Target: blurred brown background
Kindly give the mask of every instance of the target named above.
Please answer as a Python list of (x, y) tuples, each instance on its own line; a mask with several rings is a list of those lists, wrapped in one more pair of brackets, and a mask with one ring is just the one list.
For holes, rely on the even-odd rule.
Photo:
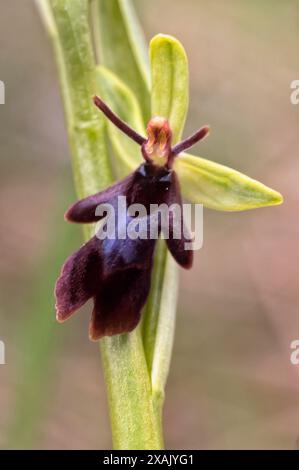
[[(233, 214), (204, 211), (204, 247), (197, 253), (194, 270), (182, 273), (177, 329), (171, 370), (166, 394), (165, 427), (167, 448), (182, 449), (297, 448), (299, 439), (299, 367), (290, 364), (290, 341), (299, 338), (299, 256), (298, 243), (299, 107), (290, 103), (290, 82), (299, 78), (298, 47), (299, 2), (295, 0), (152, 0), (135, 2), (147, 39), (159, 32), (173, 34), (185, 45), (190, 63), (190, 106), (186, 134), (206, 123), (212, 126), (212, 135), (193, 152), (233, 167), (282, 192), (286, 200), (283, 206)], [(56, 325), (54, 315), (53, 284), (61, 262), (79, 242), (80, 229), (63, 223), (63, 211), (74, 200), (69, 156), (57, 78), (51, 47), (32, 0), (0, 0), (0, 78), (6, 84), (6, 104), (0, 106), (1, 177), (0, 266), (1, 291), (0, 308), (0, 340), (5, 341), (7, 365), (0, 367), (0, 446), (58, 449), (94, 448), (107, 449), (111, 446), (106, 400), (97, 345), (89, 342), (87, 335), (88, 315), (79, 314), (62, 327)], [(43, 336), (44, 321), (53, 331), (51, 343), (46, 345)], [(36, 384), (33, 377), (40, 360), (44, 369), (43, 379)], [(40, 423), (31, 436), (26, 433), (27, 424), (37, 417)], [(33, 349), (38, 356), (28, 368), (24, 367)], [(47, 350), (55, 347), (55, 355), (49, 360)]]

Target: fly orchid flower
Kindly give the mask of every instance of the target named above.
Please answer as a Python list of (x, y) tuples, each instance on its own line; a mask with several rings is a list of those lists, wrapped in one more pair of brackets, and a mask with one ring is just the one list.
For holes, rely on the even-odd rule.
[[(156, 239), (149, 236), (150, 215), (146, 219), (146, 237), (134, 239), (117, 235), (113, 239), (107, 238), (100, 239), (95, 235), (65, 262), (55, 288), (57, 320), (62, 323), (92, 297), (94, 304), (89, 331), (90, 339), (97, 340), (104, 336), (110, 336), (131, 331), (137, 326), (150, 289), (153, 258)], [(142, 204), (148, 212), (152, 204), (160, 205), (165, 203), (169, 208), (174, 204), (181, 208), (182, 202), (179, 181), (173, 165), (177, 155), (204, 138), (209, 132), (209, 126), (204, 126), (188, 138), (172, 147), (172, 133), (167, 119), (155, 116), (147, 124), (147, 138), (143, 137), (117, 116), (112, 111), (99, 97), (94, 97), (94, 103), (113, 124), (140, 146), (144, 162), (130, 175), (103, 191), (80, 200), (70, 207), (64, 216), (67, 221), (81, 223), (94, 223), (105, 217), (104, 213), (99, 214), (98, 207), (107, 203), (116, 208), (118, 196), (125, 196), (128, 209), (132, 204)], [(189, 269), (192, 265), (194, 251), (185, 249), (185, 244), (191, 241), (180, 211), (180, 237), (177, 236), (173, 217), (169, 216), (168, 236), (166, 240), (167, 246), (175, 260), (184, 268)], [(128, 210), (124, 218), (116, 222), (126, 229), (134, 217)], [(163, 232), (163, 228), (158, 220), (159, 233)]]

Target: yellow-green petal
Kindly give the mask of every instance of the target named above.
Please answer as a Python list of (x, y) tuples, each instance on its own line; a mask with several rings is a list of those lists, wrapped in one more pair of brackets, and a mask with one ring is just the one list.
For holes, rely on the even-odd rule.
[(241, 211), (265, 206), (278, 205), (283, 202), (283, 198), (280, 193), (249, 177), (237, 171), (225, 166), (199, 157), (186, 154), (182, 154), (176, 159), (174, 167), (178, 174), (184, 199), (185, 198), (194, 203), (200, 203), (209, 208), (224, 211)]
[(168, 118), (173, 134), (173, 140), (175, 144), (181, 137), (188, 109), (188, 105), (189, 97), (188, 92), (189, 86), (188, 63), (186, 54), (182, 45), (178, 40), (171, 36), (160, 34), (154, 37), (150, 43), (150, 55), (152, 79), (151, 104), (152, 108), (152, 116), (157, 115)]

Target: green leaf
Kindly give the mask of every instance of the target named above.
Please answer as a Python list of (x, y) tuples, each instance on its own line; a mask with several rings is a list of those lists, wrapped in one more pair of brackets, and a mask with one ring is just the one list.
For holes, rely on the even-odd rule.
[(140, 27), (130, 1), (126, 0), (97, 0), (98, 13), (97, 17), (96, 40), (96, 45), (99, 49), (99, 55), (101, 63), (107, 67), (120, 78), (130, 87), (140, 104), (145, 122), (150, 119), (149, 79), (149, 66), (143, 33)]
[(182, 134), (188, 108), (189, 92), (189, 82), (188, 63), (186, 54), (184, 48), (178, 40), (171, 36), (159, 34), (152, 39), (150, 43), (150, 53), (152, 76), (152, 92), (151, 96), (152, 116), (158, 115), (168, 118), (173, 132), (173, 140), (175, 144), (180, 139)]
[(198, 157), (187, 154), (181, 154), (175, 161), (174, 168), (178, 174), (183, 195), (185, 198), (194, 203), (200, 203), (209, 208), (224, 211), (239, 211), (261, 207), (281, 204), (284, 201), (282, 195), (276, 191), (253, 179), (237, 171), (223, 165)]

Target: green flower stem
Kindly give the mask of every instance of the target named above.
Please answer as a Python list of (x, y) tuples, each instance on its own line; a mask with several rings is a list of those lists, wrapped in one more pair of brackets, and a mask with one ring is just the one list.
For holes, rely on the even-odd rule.
[[(91, 99), (96, 90), (95, 66), (93, 57), (89, 25), (89, 2), (85, 0), (40, 0), (39, 5), (54, 46), (65, 107), (69, 138), (72, 151), (74, 174), (78, 195), (82, 197), (102, 189), (112, 182), (107, 150), (105, 144), (105, 122), (99, 112), (92, 106)], [(151, 395), (151, 386), (139, 329), (131, 334), (107, 338), (101, 341), (105, 379), (107, 383), (114, 447), (118, 449), (161, 449), (163, 446), (161, 429), (156, 417)], [(93, 230), (84, 233), (87, 240), (90, 236)]]
[(104, 338), (101, 342), (101, 348), (110, 406), (110, 415), (113, 434), (114, 449), (154, 449), (158, 450), (163, 448), (163, 439), (160, 419), (157, 416), (153, 405), (150, 378), (148, 372), (139, 328), (132, 333), (121, 335), (111, 338)]

